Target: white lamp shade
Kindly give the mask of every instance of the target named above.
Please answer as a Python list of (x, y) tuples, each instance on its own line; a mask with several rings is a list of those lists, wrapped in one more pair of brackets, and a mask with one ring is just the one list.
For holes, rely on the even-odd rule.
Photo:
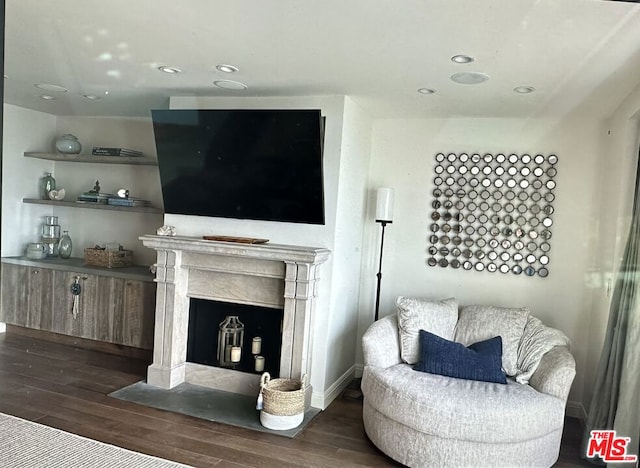
[(392, 188), (388, 188), (378, 188), (376, 194), (376, 221), (384, 221), (391, 222), (393, 218), (394, 190)]

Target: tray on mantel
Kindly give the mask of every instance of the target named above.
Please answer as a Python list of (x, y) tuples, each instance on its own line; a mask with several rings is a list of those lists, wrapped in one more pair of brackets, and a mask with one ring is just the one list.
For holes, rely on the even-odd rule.
[(240, 243), (249, 244), (263, 244), (268, 242), (268, 239), (252, 238), (243, 237), (227, 236), (203, 236), (204, 241), (205, 240), (217, 241), (228, 242)]

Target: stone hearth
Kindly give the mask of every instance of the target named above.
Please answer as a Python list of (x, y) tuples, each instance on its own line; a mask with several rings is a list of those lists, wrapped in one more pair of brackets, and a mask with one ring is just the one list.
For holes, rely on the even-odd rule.
[(247, 244), (211, 241), (190, 237), (145, 235), (140, 238), (145, 246), (157, 250), (156, 276), (157, 290), (153, 357), (153, 363), (148, 367), (147, 384), (167, 389), (186, 382), (220, 390), (256, 396), (259, 390), (259, 376), (238, 371), (186, 362), (190, 297), (198, 298), (284, 310), (280, 373), (281, 378), (299, 378), (304, 374), (311, 374), (311, 326), (318, 288), (320, 265), (328, 259), (330, 251), (326, 249), (272, 244)]

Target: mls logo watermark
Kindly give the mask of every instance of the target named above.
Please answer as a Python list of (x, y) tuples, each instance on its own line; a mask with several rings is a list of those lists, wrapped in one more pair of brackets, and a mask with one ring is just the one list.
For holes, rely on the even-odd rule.
[(638, 459), (637, 455), (627, 455), (627, 447), (630, 441), (630, 437), (617, 437), (615, 430), (605, 430), (603, 431), (595, 430), (590, 432), (590, 437), (587, 452), (587, 457), (592, 458), (598, 456), (605, 462), (635, 463)]

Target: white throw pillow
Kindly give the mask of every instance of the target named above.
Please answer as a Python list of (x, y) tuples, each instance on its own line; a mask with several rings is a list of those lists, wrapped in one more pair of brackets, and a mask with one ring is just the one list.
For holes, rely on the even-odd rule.
[(518, 348), (529, 314), (529, 308), (508, 308), (479, 305), (461, 306), (455, 332), (455, 340), (465, 346), (497, 336), (502, 336), (503, 349), (502, 362), (505, 373), (510, 376), (516, 375), (517, 371)]
[(449, 340), (453, 340), (456, 323), (458, 319), (458, 304), (455, 298), (438, 301), (400, 296), (396, 300), (401, 356), (402, 360), (409, 364), (415, 364), (419, 359), (419, 330), (424, 330)]

